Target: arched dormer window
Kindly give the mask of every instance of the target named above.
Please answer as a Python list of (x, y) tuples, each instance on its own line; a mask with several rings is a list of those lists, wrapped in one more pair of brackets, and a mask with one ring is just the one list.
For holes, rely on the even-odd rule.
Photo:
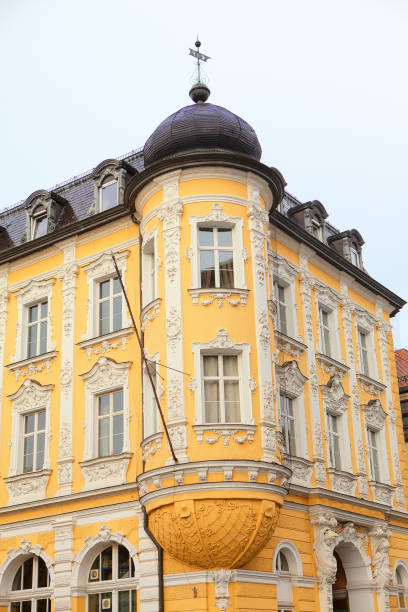
[(36, 556), (31, 556), (24, 561), (19, 567), (14, 576), (9, 596), (10, 602), (10, 612), (50, 612), (51, 608), (50, 576), (44, 560)]
[(45, 190), (40, 190), (33, 193), (25, 202), (26, 216), (26, 229), (25, 240), (34, 240), (55, 230), (62, 213), (64, 206), (68, 205), (67, 201), (58, 194), (54, 192), (49, 192)]
[(305, 228), (312, 235), (320, 240), (325, 240), (324, 230), (325, 220), (328, 216), (328, 213), (322, 203), (316, 200), (314, 200), (293, 207), (288, 210), (288, 217), (293, 218), (294, 221)]
[(47, 233), (47, 212), (43, 205), (39, 205), (33, 210), (31, 217), (31, 239), (34, 239), (44, 235)]
[(122, 160), (108, 159), (96, 166), (92, 173), (92, 177), (94, 181), (94, 197), (93, 202), (89, 210), (89, 214), (96, 214), (124, 204), (124, 194), (127, 181), (129, 177), (136, 173), (136, 170), (129, 164)]
[(334, 234), (328, 238), (328, 244), (354, 265), (359, 268), (363, 268), (362, 261), (362, 246), (364, 241), (360, 233), (355, 229), (347, 230), (343, 232)]
[(136, 612), (137, 595), (135, 581), (135, 568), (134, 563), (128, 550), (125, 546), (113, 543), (97, 554), (89, 570), (88, 583), (88, 608), (88, 612), (101, 612), (105, 610), (113, 612)]

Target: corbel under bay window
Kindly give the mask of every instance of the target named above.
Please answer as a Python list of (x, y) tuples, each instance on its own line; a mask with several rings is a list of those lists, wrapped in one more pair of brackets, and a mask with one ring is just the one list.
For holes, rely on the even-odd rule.
[[(100, 340), (101, 336), (114, 337), (123, 335), (122, 331), (126, 331), (130, 326), (130, 321), (125, 302), (122, 292), (119, 279), (115, 271), (110, 252), (105, 252), (91, 262), (84, 265), (83, 269), (87, 273), (88, 289), (88, 301), (87, 324), (86, 330), (82, 335), (83, 341)], [(115, 256), (122, 279), (125, 285), (126, 273), (126, 260), (129, 254), (128, 250), (119, 252)], [(88, 347), (89, 342), (82, 342), (78, 345), (84, 349)]]
[(126, 473), (130, 457), (129, 426), (128, 372), (131, 362), (118, 363), (105, 357), (100, 357), (91, 370), (81, 376), (85, 383), (85, 438), (84, 461), (80, 463), (85, 482), (84, 490), (99, 488), (105, 486), (124, 484), (126, 480)]
[(192, 264), (192, 281), (190, 291), (196, 304), (200, 294), (209, 294), (216, 293), (220, 296), (223, 294), (238, 293), (242, 294), (241, 301), (245, 303), (247, 292), (244, 275), (244, 263), (247, 255), (243, 248), (243, 239), (242, 235), (243, 219), (239, 217), (230, 217), (222, 211), (222, 205), (215, 203), (213, 209), (208, 214), (201, 217), (190, 217), (191, 233), (191, 246), (188, 250), (187, 254)]
[(26, 379), (15, 394), (8, 396), (12, 404), (12, 424), (11, 447), (9, 476), (5, 479), (8, 492), (10, 497), (9, 504), (20, 503), (41, 499), (45, 497), (45, 491), (50, 473), (49, 447), (51, 394), (54, 385), (43, 386), (32, 380)]
[(235, 428), (254, 428), (254, 422), (252, 413), (251, 382), (249, 364), (250, 345), (246, 343), (235, 344), (228, 336), (226, 330), (219, 330), (217, 336), (208, 343), (193, 343), (194, 367), (197, 378), (194, 387), (195, 393), (196, 415), (195, 425), (201, 429), (216, 429), (223, 425)]

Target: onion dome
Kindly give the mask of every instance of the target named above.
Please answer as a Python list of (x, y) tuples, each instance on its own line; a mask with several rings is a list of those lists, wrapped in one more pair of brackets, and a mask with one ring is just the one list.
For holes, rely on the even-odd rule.
[(259, 161), (261, 157), (262, 150), (255, 131), (247, 122), (224, 107), (205, 102), (210, 93), (208, 87), (202, 83), (197, 83), (190, 89), (190, 95), (196, 103), (182, 108), (171, 115), (160, 124), (147, 140), (144, 147), (144, 161), (145, 167), (169, 157), (173, 157), (191, 152), (204, 151), (225, 151), (252, 157)]

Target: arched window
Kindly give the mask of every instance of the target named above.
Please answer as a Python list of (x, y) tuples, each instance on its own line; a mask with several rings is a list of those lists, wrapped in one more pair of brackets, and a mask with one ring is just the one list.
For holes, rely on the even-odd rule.
[(118, 205), (118, 183), (113, 175), (108, 175), (103, 181), (100, 188), (99, 197), (99, 207), (101, 211), (109, 209)]
[(14, 576), (11, 588), (10, 601), (10, 612), (50, 612), (51, 608), (50, 589), (50, 576), (45, 562), (39, 557), (32, 556), (25, 560), (20, 566)]
[(137, 596), (135, 586), (135, 566), (128, 550), (124, 545), (112, 544), (100, 552), (95, 558), (89, 571), (88, 582), (88, 612), (99, 612), (103, 611), (120, 612), (136, 612), (136, 608)]
[(402, 564), (398, 564), (395, 570), (395, 584), (397, 588), (398, 611), (407, 611), (408, 572), (406, 566)]
[(31, 218), (32, 219), (31, 228), (31, 238), (34, 239), (44, 235), (47, 233), (47, 211), (44, 206), (40, 205), (33, 210)]
[(275, 550), (273, 564), (273, 568), (277, 575), (277, 584), (278, 612), (292, 612), (294, 604), (292, 579), (302, 577), (302, 566), (299, 554), (295, 546), (290, 541), (281, 541)]
[(282, 550), (281, 549), (278, 553), (276, 561), (276, 571), (278, 572), (282, 572), (289, 573), (290, 571), (289, 564), (287, 558)]

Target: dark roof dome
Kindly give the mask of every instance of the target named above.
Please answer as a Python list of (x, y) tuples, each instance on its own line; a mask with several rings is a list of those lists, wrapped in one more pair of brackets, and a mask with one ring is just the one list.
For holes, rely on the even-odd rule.
[[(206, 150), (227, 151), (247, 155), (260, 161), (262, 151), (256, 134), (252, 127), (245, 121), (225, 108), (209, 103), (200, 102), (184, 107), (174, 113), (164, 120), (150, 136), (144, 146), (144, 161), (145, 167), (165, 158), (172, 157), (191, 151)], [(199, 91), (197, 95), (203, 93)]]

